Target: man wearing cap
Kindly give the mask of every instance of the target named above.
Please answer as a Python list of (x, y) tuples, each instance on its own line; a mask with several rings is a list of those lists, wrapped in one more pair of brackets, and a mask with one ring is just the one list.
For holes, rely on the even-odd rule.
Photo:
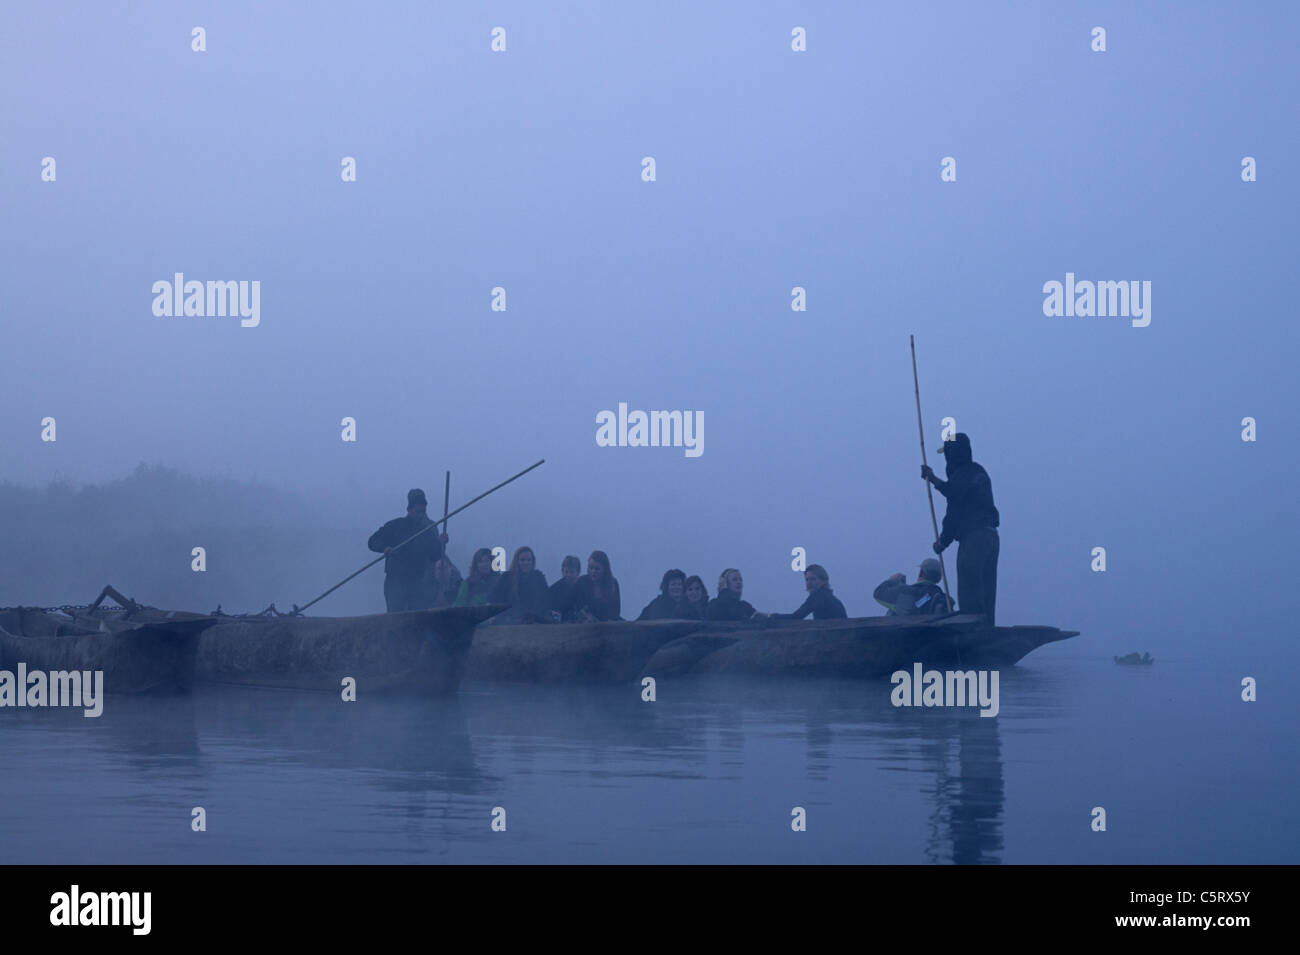
[(888, 615), (946, 614), (948, 610), (944, 592), (938, 584), (941, 578), (941, 571), (938, 559), (926, 558), (920, 565), (916, 582), (909, 586), (902, 572), (890, 576), (876, 588), (873, 595), (874, 599), (888, 610)]
[(958, 587), (958, 603), (961, 613), (985, 614), (990, 626), (994, 625), (996, 594), (997, 563), (1000, 544), (997, 528), (1001, 519), (994, 504), (990, 477), (982, 466), (973, 461), (969, 436), (959, 432), (940, 449), (945, 458), (947, 480), (940, 480), (928, 466), (922, 465), (922, 477), (931, 483), (948, 501), (939, 539), (933, 546), (935, 553), (941, 553), (954, 539), (959, 542), (957, 561)]
[(443, 555), (448, 538), (446, 533), (429, 530), (403, 546), (399, 545), (433, 523), (427, 516), (427, 500), (422, 489), (409, 490), (407, 515), (387, 522), (368, 539), (369, 550), (386, 554), (384, 591), (388, 613), (425, 609), (434, 605), (435, 597), (425, 582), (433, 577), (428, 571)]

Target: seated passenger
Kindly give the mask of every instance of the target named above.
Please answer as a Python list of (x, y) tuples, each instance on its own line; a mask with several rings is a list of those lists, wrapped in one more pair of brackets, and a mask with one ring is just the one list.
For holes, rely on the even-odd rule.
[(492, 551), (488, 548), (479, 548), (474, 555), (469, 574), (462, 583), (452, 606), (480, 606), (488, 603), (492, 588), (502, 573), (492, 570)]
[(588, 573), (575, 583), (570, 606), (577, 619), (584, 620), (611, 621), (621, 619), (621, 596), (617, 580), (613, 577), (608, 557), (603, 551), (597, 550), (591, 553), (588, 562)]
[(686, 576), (682, 570), (670, 569), (662, 576), (660, 594), (645, 607), (637, 620), (684, 619), (684, 593)]
[(549, 590), (543, 573), (536, 569), (536, 559), (532, 548), (526, 546), (516, 549), (509, 570), (498, 577), (489, 594), (487, 602), (510, 604), (512, 608), (492, 618), (494, 623), (529, 623), (550, 622), (551, 603)]
[(894, 574), (875, 589), (873, 596), (875, 600), (887, 609), (888, 615), (911, 615), (944, 614), (948, 612), (944, 591), (938, 584), (942, 574), (939, 563), (935, 558), (927, 558), (921, 563), (916, 583), (908, 586), (904, 573)]
[(808, 566), (805, 572), (805, 584), (808, 595), (803, 604), (792, 614), (773, 614), (772, 617), (788, 619), (803, 619), (811, 612), (814, 620), (839, 619), (847, 619), (847, 613), (841, 601), (833, 595), (827, 571), (820, 564), (813, 564)]
[(550, 602), (553, 619), (569, 621), (574, 619), (576, 613), (572, 607), (573, 590), (581, 574), (581, 560), (576, 556), (566, 556), (562, 563), (562, 576), (549, 589)]
[(462, 575), (450, 559), (444, 556), (433, 565), (426, 579), (429, 604), (431, 608), (443, 608), (451, 606), (456, 598), (462, 581)]
[(705, 620), (707, 608), (709, 601), (706, 587), (700, 577), (695, 574), (686, 579), (684, 590), (685, 599), (682, 604), (681, 612), (684, 619)]
[(709, 602), (706, 611), (706, 619), (720, 621), (732, 621), (747, 620), (757, 615), (752, 605), (742, 599), (743, 579), (739, 569), (728, 568), (720, 575), (718, 584), (719, 594)]

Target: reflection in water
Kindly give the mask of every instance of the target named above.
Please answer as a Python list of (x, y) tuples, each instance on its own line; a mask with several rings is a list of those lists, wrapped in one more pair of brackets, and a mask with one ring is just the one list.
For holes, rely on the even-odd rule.
[[(935, 775), (933, 787), (934, 808), (929, 818), (929, 830), (925, 847), (925, 859), (930, 862), (951, 861), (960, 864), (997, 863), (1003, 846), (1000, 823), (1004, 807), (1004, 788), (997, 718), (983, 718), (972, 712), (956, 714), (936, 724), (935, 730), (943, 733), (924, 742), (923, 751)], [(951, 762), (955, 748), (957, 771), (952, 773)]]
[(435, 787), (455, 792), (475, 792), (483, 787), (475, 766), (465, 716), (458, 701), (434, 701), (415, 698), (386, 698), (346, 704), (329, 694), (233, 687), (201, 690), (191, 695), (164, 697), (115, 697), (101, 718), (85, 725), (62, 719), (57, 730), (72, 737), (78, 729), (121, 763), (147, 771), (163, 766), (218, 773), (224, 760), (216, 755), (224, 747), (236, 747), (243, 758), (334, 770), (380, 770), (374, 778), (380, 785), (398, 789)]
[[(468, 686), (456, 701), (370, 697), (346, 704), (332, 694), (207, 687), (188, 697), (150, 699), (112, 698), (98, 721), (65, 711), (8, 710), (0, 714), (0, 750), (9, 771), (0, 776), (0, 803), (5, 812), (0, 862), (166, 862), (456, 861), (919, 862), (974, 864), (1047, 858), (1039, 834), (1060, 826), (1063, 799), (1091, 799), (1090, 779), (1112, 750), (1088, 742), (1096, 735), (1097, 711), (1080, 705), (1079, 673), (1062, 668), (1003, 673), (1001, 715), (982, 719), (975, 708), (894, 708), (885, 682), (660, 681), (656, 703), (642, 702), (639, 687)], [(1014, 746), (1019, 818), (1008, 819), (1004, 750)], [(208, 806), (211, 829), (197, 842), (188, 829), (189, 808)], [(1127, 741), (1165, 713), (1150, 706), (1141, 721), (1114, 719)], [(495, 805), (509, 808), (509, 835), (492, 833), (489, 815)], [(807, 807), (808, 830), (795, 836), (789, 827), (791, 806)], [(1019, 858), (1007, 859), (1007, 827), (1019, 832)], [(1146, 706), (1146, 696), (1115, 697), (1111, 708)], [(1096, 671), (1104, 689), (1114, 693), (1113, 669)], [(1209, 792), (1201, 804), (1221, 804), (1222, 794)], [(1083, 744), (1063, 745), (1064, 732)]]
[[(114, 845), (104, 861), (412, 861), (564, 861), (661, 859), (665, 861), (870, 861), (997, 862), (1002, 848), (1003, 782), (998, 720), (945, 709), (897, 709), (888, 704), (887, 684), (661, 681), (656, 703), (641, 701), (638, 688), (468, 687), (459, 699), (374, 698), (347, 704), (330, 694), (243, 688), (204, 688), (191, 696), (151, 699), (115, 698), (99, 720), (77, 720), (64, 713), (25, 713), (0, 725), (0, 743), (39, 778), (49, 751), (107, 792), (105, 817), (142, 840)], [(39, 799), (20, 787), (0, 785), (0, 801), (18, 810), (29, 838), (12, 840), (0, 861), (79, 861), (77, 834), (64, 831), (87, 795), (52, 775)], [(170, 820), (195, 805), (209, 805), (214, 831), (197, 844)], [(497, 804), (509, 806), (515, 839), (489, 838), (488, 813)], [(791, 805), (806, 805), (813, 823), (797, 843), (787, 839)], [(63, 837), (69, 844), (46, 854)]]

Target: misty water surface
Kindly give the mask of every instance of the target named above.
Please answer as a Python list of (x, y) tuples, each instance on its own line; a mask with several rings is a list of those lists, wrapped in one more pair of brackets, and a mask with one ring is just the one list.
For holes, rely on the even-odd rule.
[[(1051, 646), (1002, 675), (1000, 716), (981, 719), (974, 710), (896, 709), (888, 704), (888, 682), (661, 682), (657, 703), (643, 703), (636, 686), (603, 689), (470, 685), (456, 701), (374, 700), (345, 705), (329, 695), (217, 688), (163, 701), (110, 697), (99, 721), (62, 711), (26, 711), (0, 725), (0, 752), (13, 771), (0, 775), (1, 862), (628, 862), (1295, 863), (1298, 837), (1289, 772), (1275, 756), (1294, 747), (1284, 705), (1275, 700), (1242, 706), (1224, 669), (1184, 657), (1133, 670), (1070, 646)], [(1091, 831), (1091, 809), (1107, 808), (1108, 831)], [(191, 809), (207, 809), (207, 832), (191, 832)], [(791, 809), (807, 809), (807, 832), (791, 831)], [(507, 831), (489, 829), (493, 807), (506, 808)]]

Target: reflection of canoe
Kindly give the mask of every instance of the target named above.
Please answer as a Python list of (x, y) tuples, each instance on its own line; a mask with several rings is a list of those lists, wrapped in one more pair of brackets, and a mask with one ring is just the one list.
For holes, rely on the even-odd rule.
[(360, 696), (361, 706), (340, 705), (336, 696), (312, 693), (269, 693), (255, 689), (205, 686), (189, 698), (195, 702), (203, 735), (224, 740), (239, 739), (271, 760), (330, 770), (383, 770), (371, 782), (380, 789), (474, 793), (486, 787), (476, 767), (470, 735), (461, 702), (456, 697), (436, 698), (425, 696)]
[(28, 609), (0, 610), (0, 669), (15, 671), (20, 661), (30, 671), (103, 671), (104, 693), (130, 693), (183, 692), (194, 684), (200, 634), (217, 623), (212, 618), (174, 618), (163, 615), (151, 620), (90, 620), (65, 614)]
[(831, 621), (762, 620), (742, 623), (686, 621), (623, 622), (489, 627), (480, 631), (470, 655), (468, 679), (545, 682), (619, 682), (644, 676), (666, 677), (690, 674), (726, 673), (778, 676), (876, 677), (916, 663), (944, 667), (1009, 667), (1039, 646), (1077, 635), (1051, 627), (986, 627), (979, 616), (958, 614), (944, 618), (878, 617)]
[(453, 695), (459, 687), (477, 624), (504, 608), (485, 606), (348, 617), (287, 616), (222, 618), (200, 640), (197, 671), (200, 682), (339, 691), (344, 678), (355, 678), (358, 697), (368, 692), (407, 691), (433, 695)]

